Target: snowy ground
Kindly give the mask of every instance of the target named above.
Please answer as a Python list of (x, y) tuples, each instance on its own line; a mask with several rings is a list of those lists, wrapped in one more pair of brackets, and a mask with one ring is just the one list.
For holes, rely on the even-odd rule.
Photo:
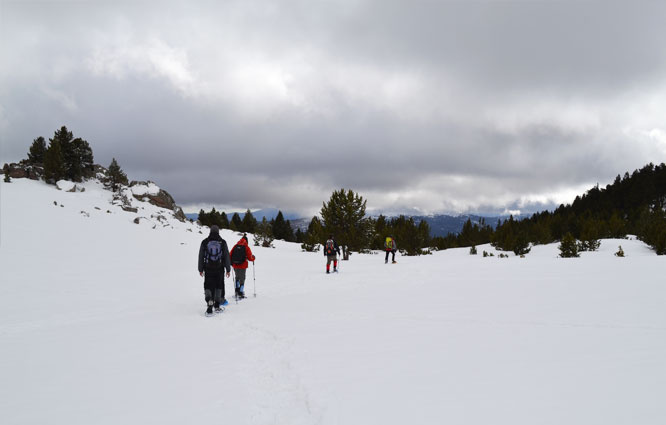
[[(136, 200), (137, 215), (109, 204), (110, 194), (89, 181), (84, 192), (69, 193), (38, 182), (18, 180), (0, 185), (0, 423), (5, 424), (354, 424), (566, 424), (633, 425), (664, 424), (666, 407), (666, 284), (663, 279), (666, 257), (658, 257), (637, 240), (603, 240), (600, 252), (586, 253), (579, 259), (558, 259), (557, 244), (535, 247), (526, 258), (482, 258), (483, 250), (495, 252), (488, 246), (478, 247), (479, 255), (470, 257), (468, 249), (450, 250), (423, 257), (398, 257), (399, 264), (385, 265), (381, 255), (353, 255), (338, 274), (326, 275), (323, 254), (302, 253), (296, 244), (276, 242), (276, 249), (253, 248), (256, 255), (256, 299), (251, 268), (248, 274), (248, 299), (211, 318), (204, 317), (203, 287), (195, 266), (200, 241), (204, 236), (194, 224), (156, 220), (159, 208)], [(231, 247), (239, 235), (222, 231)], [(613, 256), (620, 244), (628, 257)]]

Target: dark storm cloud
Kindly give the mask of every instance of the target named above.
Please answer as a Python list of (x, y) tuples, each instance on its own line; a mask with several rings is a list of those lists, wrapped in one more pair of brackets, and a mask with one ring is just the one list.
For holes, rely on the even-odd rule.
[(275, 207), (314, 213), (334, 188), (347, 187), (360, 192), (374, 209), (472, 212), (529, 209), (566, 202), (595, 183), (607, 184), (619, 173), (663, 160), (666, 152), (666, 53), (664, 49), (666, 7), (659, 2), (479, 1), (440, 2), (356, 1), (322, 2), (300, 1), (178, 2), (4, 1), (0, 10), (0, 130), (3, 160), (23, 159), (31, 141), (38, 136), (50, 137), (63, 124), (92, 144), (97, 162), (107, 165), (115, 156), (132, 179), (152, 179), (172, 193), (179, 203), (192, 206)]

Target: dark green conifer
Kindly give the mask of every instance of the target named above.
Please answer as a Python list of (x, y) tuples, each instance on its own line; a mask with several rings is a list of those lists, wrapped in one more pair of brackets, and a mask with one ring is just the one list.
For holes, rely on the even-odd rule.
[(65, 168), (63, 155), (60, 141), (56, 138), (50, 140), (49, 146), (46, 151), (44, 157), (44, 179), (49, 183), (54, 183), (64, 178), (65, 176)]
[(242, 231), (243, 226), (242, 219), (241, 219), (239, 214), (238, 213), (234, 213), (231, 220), (229, 228), (232, 230), (237, 231)]
[(113, 191), (117, 191), (121, 185), (128, 185), (128, 180), (127, 176), (122, 170), (115, 158), (113, 158), (111, 163), (108, 169), (109, 183), (111, 186)]
[(258, 223), (257, 221), (250, 210), (251, 209), (247, 209), (242, 221), (242, 231), (250, 233), (255, 233), (256, 228)]
[(274, 239), (271, 226), (264, 216), (262, 222), (258, 223), (256, 231), (254, 236), (254, 242), (256, 246), (268, 247), (272, 247), (272, 243)]
[(560, 252), (560, 257), (565, 258), (579, 257), (578, 246), (575, 239), (571, 233), (566, 233), (562, 239), (560, 244), (558, 248), (559, 248)]
[(313, 252), (318, 250), (320, 242), (325, 237), (323, 227), (319, 219), (315, 215), (311, 221), (305, 234), (303, 243), (302, 243), (301, 247), (304, 251)]
[(33, 142), (29, 149), (28, 156), (28, 162), (31, 164), (44, 164), (44, 157), (47, 149), (46, 144), (44, 137), (39, 136), (36, 140), (35, 138)]

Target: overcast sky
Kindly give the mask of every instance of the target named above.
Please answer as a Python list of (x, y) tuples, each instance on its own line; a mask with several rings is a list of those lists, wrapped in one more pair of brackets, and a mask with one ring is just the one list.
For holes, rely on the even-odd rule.
[(202, 208), (235, 209), (275, 207), (312, 216), (336, 188), (352, 189), (368, 200), (368, 208), (389, 212), (457, 213), (528, 212), (568, 202), (598, 182), (604, 187), (619, 174), (666, 160), (666, 2), (660, 1), (362, 1), (285, 0), (281, 1), (16, 1), (0, 0), (0, 159), (3, 163), (25, 158), (31, 142), (40, 135), (48, 139), (62, 124), (92, 145), (96, 162), (108, 166), (114, 156), (132, 180), (154, 180), (190, 212)]

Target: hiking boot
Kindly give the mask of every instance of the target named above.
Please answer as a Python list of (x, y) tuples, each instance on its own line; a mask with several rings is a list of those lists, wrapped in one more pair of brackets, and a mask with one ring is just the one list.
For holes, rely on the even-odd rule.
[(224, 298), (223, 298), (220, 303), (221, 306), (225, 306), (228, 305), (228, 301)]
[(330, 271), (328, 270), (326, 270), (326, 274), (330, 274)]
[(220, 312), (225, 311), (220, 307), (218, 306), (214, 308), (215, 313), (222, 313)]
[(238, 297), (239, 299), (243, 299), (246, 298), (245, 294), (243, 292), (239, 292)]
[(213, 309), (212, 305), (208, 305), (206, 310), (206, 314), (209, 315), (213, 314)]
[(219, 302), (215, 302), (214, 305), (214, 307), (216, 310), (220, 308), (220, 304)]

